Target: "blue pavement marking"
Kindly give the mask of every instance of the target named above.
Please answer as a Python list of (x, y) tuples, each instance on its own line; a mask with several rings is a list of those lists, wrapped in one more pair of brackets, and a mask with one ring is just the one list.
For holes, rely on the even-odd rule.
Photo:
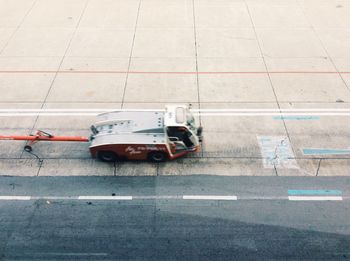
[(309, 148), (307, 149), (303, 149), (303, 154), (306, 155), (341, 155), (350, 154), (350, 149), (313, 149)]
[(291, 195), (329, 195), (340, 196), (342, 194), (341, 190), (288, 190), (288, 194)]
[(318, 116), (274, 116), (273, 119), (276, 120), (320, 120), (320, 117)]

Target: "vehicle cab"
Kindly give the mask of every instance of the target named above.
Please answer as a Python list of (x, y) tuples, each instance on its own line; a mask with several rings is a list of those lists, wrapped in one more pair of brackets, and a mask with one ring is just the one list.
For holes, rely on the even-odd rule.
[(197, 126), (193, 115), (187, 106), (183, 105), (169, 105), (165, 107), (164, 121), (164, 125), (166, 133), (168, 137), (169, 141), (174, 147), (173, 152), (174, 154), (184, 151), (195, 151), (199, 150), (200, 143), (202, 140), (202, 128)]

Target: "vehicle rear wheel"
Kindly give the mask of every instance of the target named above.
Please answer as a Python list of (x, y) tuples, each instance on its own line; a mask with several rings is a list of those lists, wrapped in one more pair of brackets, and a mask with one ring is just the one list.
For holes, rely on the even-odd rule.
[(113, 162), (117, 161), (118, 157), (117, 154), (111, 151), (102, 151), (98, 152), (97, 156), (101, 161), (108, 162)]
[(164, 152), (160, 152), (156, 151), (158, 152), (153, 152), (149, 153), (148, 158), (149, 161), (158, 163), (160, 162), (164, 162), (167, 158), (167, 157)]

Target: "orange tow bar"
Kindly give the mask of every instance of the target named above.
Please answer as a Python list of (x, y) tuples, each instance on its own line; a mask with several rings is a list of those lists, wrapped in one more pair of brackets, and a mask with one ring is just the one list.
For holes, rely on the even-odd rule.
[(20, 136), (10, 135), (8, 136), (0, 135), (0, 140), (24, 140), (29, 141), (27, 145), (23, 148), (27, 151), (30, 152), (32, 151), (32, 145), (40, 141), (44, 141), (63, 142), (89, 142), (89, 138), (85, 137), (77, 136), (54, 136), (46, 132), (39, 130), (38, 130), (35, 135), (24, 136)]

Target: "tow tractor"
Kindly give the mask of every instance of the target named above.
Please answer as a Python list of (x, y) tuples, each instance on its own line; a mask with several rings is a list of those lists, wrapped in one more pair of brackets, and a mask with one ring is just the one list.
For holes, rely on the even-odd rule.
[(189, 153), (199, 151), (202, 138), (202, 127), (198, 127), (190, 110), (186, 105), (167, 105), (164, 110), (133, 110), (111, 111), (103, 113), (98, 115), (96, 123), (90, 127), (92, 132), (91, 137), (69, 136), (55, 136), (43, 131), (37, 131), (34, 135), (24, 136), (0, 136), (0, 140), (24, 140), (28, 141), (27, 145), (23, 148), (30, 153), (34, 144), (41, 141), (62, 142), (90, 142), (89, 148), (92, 158), (97, 158), (102, 161), (110, 162), (114, 162), (121, 159), (140, 160), (148, 160), (154, 162), (160, 162), (177, 158)]

